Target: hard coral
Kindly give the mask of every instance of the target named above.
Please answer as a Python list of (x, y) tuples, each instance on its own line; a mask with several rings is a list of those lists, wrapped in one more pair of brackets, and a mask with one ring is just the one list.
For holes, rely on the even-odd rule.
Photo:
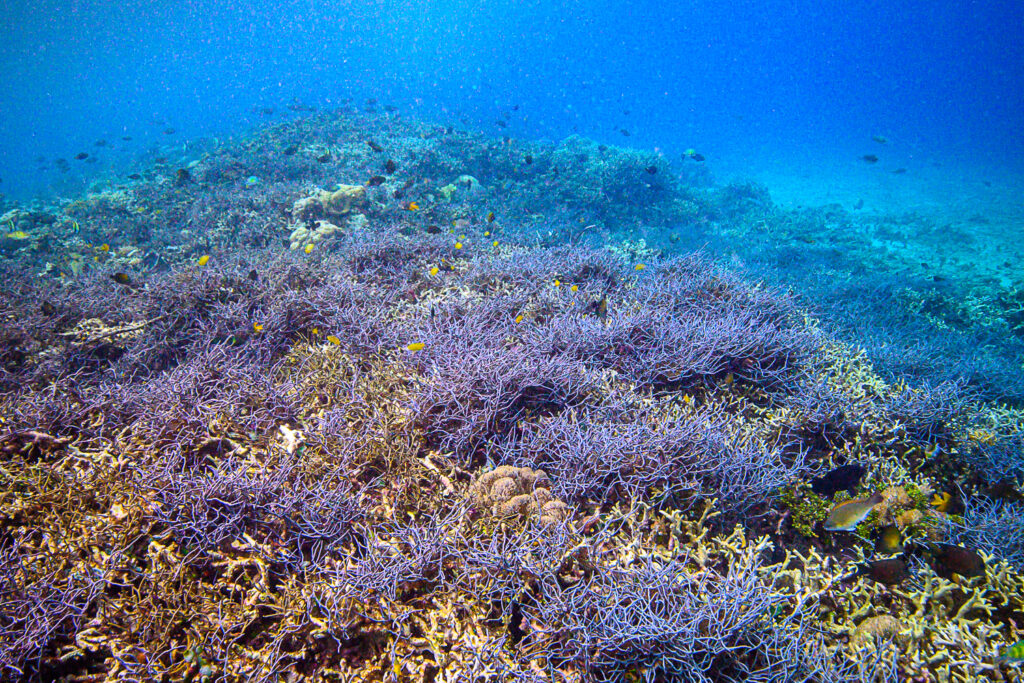
[(470, 495), (476, 504), (488, 510), (497, 517), (522, 517), (527, 518), (538, 516), (541, 523), (545, 524), (557, 522), (568, 518), (571, 514), (567, 506), (561, 501), (552, 497), (550, 490), (550, 480), (543, 471), (522, 467), (501, 466), (480, 476), (470, 488)]

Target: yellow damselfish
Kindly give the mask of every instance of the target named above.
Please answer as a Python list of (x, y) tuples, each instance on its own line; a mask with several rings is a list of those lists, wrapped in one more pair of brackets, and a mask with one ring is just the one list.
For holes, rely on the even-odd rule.
[(406, 349), (412, 352), (416, 352), (422, 350), (426, 345), (422, 342), (415, 342), (407, 345)]
[(313, 249), (314, 251), (315, 245), (311, 243), (309, 244), (308, 244), (304, 247), (304, 251), (307, 255), (312, 253)]
[(340, 345), (341, 341), (337, 336), (333, 335), (328, 335), (326, 338), (328, 342), (329, 342), (336, 345)]
[(431, 268), (429, 272), (431, 276), (436, 276), (439, 272), (439, 270), (437, 266), (435, 266)]
[(210, 255), (206, 254), (199, 257), (197, 261), (197, 265), (202, 266), (206, 265), (210, 259)]
[(253, 327), (256, 332), (259, 332), (263, 330), (263, 325), (259, 323), (253, 322)]

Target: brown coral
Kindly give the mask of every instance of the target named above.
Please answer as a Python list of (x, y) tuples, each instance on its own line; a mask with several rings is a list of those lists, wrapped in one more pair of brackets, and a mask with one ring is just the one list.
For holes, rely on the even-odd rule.
[(570, 517), (569, 508), (561, 501), (553, 497), (549, 490), (550, 480), (545, 472), (524, 467), (501, 466), (480, 476), (470, 489), (470, 496), (475, 503), (498, 517), (531, 517), (537, 515), (543, 524), (553, 523)]

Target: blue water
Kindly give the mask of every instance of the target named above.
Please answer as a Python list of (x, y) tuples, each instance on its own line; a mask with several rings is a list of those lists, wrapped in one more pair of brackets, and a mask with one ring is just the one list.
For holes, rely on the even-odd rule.
[[(14, 0), (0, 9), (0, 192), (21, 199), (68, 190), (148, 148), (202, 136), (230, 136), (290, 112), (282, 106), (294, 98), (323, 107), (370, 98), (399, 107), (407, 115), (450, 121), (502, 135), (557, 139), (574, 132), (605, 142), (676, 152), (699, 147), (720, 172), (745, 173), (780, 166), (824, 173), (836, 163), (855, 165), (860, 155), (878, 152), (889, 168), (952, 164), (990, 175), (1024, 168), (1024, 5), (1018, 2), (821, 2), (808, 0), (731, 2), (362, 2), (70, 2)], [(98, 152), (98, 163), (84, 164), (71, 160), (78, 151)], [(51, 167), (54, 156), (70, 159), (72, 170), (63, 175)], [(870, 139), (879, 134), (891, 141), (883, 150)], [(272, 117), (254, 111), (253, 107), (273, 107)], [(98, 150), (91, 144), (102, 137), (109, 146)]]

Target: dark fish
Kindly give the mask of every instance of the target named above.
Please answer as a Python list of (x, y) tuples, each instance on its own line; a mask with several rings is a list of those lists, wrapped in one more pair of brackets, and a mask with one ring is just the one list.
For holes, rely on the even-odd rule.
[(393, 198), (398, 199), (402, 199), (405, 195), (404, 191), (401, 189), (396, 189), (393, 193)]
[(320, 163), (327, 163), (331, 161), (331, 152), (327, 152), (315, 158)]
[(164, 164), (168, 161), (167, 157), (156, 157), (153, 161), (157, 164)]
[(122, 285), (130, 285), (132, 282), (131, 278), (126, 274), (122, 272), (119, 272), (111, 275), (111, 279), (115, 282)]
[(866, 162), (870, 164), (878, 163), (879, 159), (876, 155), (872, 154), (862, 155), (861, 159)]
[(384, 110), (388, 113), (393, 113), (397, 111), (398, 110), (395, 106), (388, 104), (389, 105), (384, 105)]
[(94, 142), (94, 146), (99, 147), (103, 147), (107, 146), (107, 141), (104, 139), (99, 139)]
[(514, 111), (518, 111), (520, 107), (520, 105), (518, 104), (512, 106), (512, 110)]
[(184, 168), (180, 168), (175, 173), (175, 181), (177, 185), (182, 185), (193, 184), (194, 181), (189, 171)]
[(632, 134), (626, 129), (622, 128), (619, 132), (626, 137), (628, 137)]
[(888, 141), (886, 137), (879, 135), (873, 135), (872, 140), (880, 144), (887, 144)]
[(853, 206), (854, 211), (855, 210), (859, 210), (863, 208), (865, 203), (863, 199), (861, 197)]
[(143, 177), (140, 174), (136, 173), (132, 173), (127, 176), (128, 179), (133, 180), (139, 180)]
[(376, 175), (378, 176), (373, 176), (368, 180), (367, 185), (371, 187), (379, 186), (385, 182), (386, 178), (383, 176)]
[(982, 181), (982, 182), (985, 187), (992, 187), (992, 185), (991, 181), (985, 180)]
[(384, 169), (386, 174), (390, 175), (394, 173), (397, 169), (397, 164), (393, 160), (389, 159), (385, 162)]
[(296, 266), (292, 266), (289, 270), (286, 277), (286, 281), (289, 287), (294, 290), (299, 289), (305, 289), (305, 281), (299, 270)]
[(495, 220), (495, 213), (492, 211), (487, 214), (486, 219), (487, 223), (493, 223)]
[(985, 495), (992, 498), (1017, 503), (1024, 503), (1024, 496), (1017, 488), (1013, 479), (1007, 478), (1001, 480), (985, 489)]
[(866, 468), (859, 464), (855, 463), (841, 466), (834, 469), (821, 477), (813, 479), (811, 483), (812, 491), (821, 497), (830, 497), (839, 491), (846, 490), (852, 497), (858, 484), (866, 472)]
[(367, 143), (370, 148), (375, 152), (383, 152), (383, 147), (379, 145), (379, 144), (372, 140), (368, 140)]
[(699, 153), (695, 153), (691, 155), (690, 154), (690, 158), (697, 162), (704, 162), (705, 160), (705, 156)]
[(77, 154), (76, 154), (74, 158), (74, 159), (79, 160), (83, 160), (89, 157), (89, 154), (85, 152), (81, 152)]
[(503, 121), (505, 120), (500, 120), (495, 121), (495, 125), (502, 128), (506, 128), (507, 126), (507, 122)]
[(900, 175), (904, 174), (907, 172), (907, 168), (900, 167), (893, 170), (891, 174)]
[(954, 573), (967, 578), (985, 576), (985, 560), (974, 550), (960, 546), (946, 543), (933, 543), (925, 547), (926, 552), (930, 555), (930, 564), (939, 576), (950, 579)]
[(645, 171), (650, 174), (656, 174), (658, 171), (658, 167), (653, 165), (651, 166), (646, 167)]
[(603, 322), (607, 319), (608, 311), (608, 303), (606, 294), (603, 294), (601, 298), (588, 306), (588, 312), (594, 314), (597, 318)]
[(401, 189), (406, 190), (412, 187), (415, 183), (415, 178), (409, 178), (403, 185)]
[(527, 154), (524, 159), (525, 164), (531, 164), (533, 163), (533, 159), (532, 155)]
[(57, 310), (53, 304), (48, 301), (43, 301), (40, 307), (42, 313), (48, 316), (55, 314)]
[(122, 136), (121, 139), (126, 142), (132, 141), (133, 138), (130, 136)]
[(870, 561), (858, 566), (854, 573), (844, 578), (848, 580), (860, 576), (866, 576), (876, 582), (892, 586), (900, 583), (909, 576), (908, 563), (903, 559), (898, 557)]
[(283, 155), (290, 156), (296, 154), (299, 148), (299, 146), (296, 142), (285, 147), (282, 151)]
[(258, 280), (258, 274), (256, 270), (252, 268), (248, 274), (248, 278), (249, 280), (254, 282)]
[(436, 225), (428, 225), (426, 228), (426, 232), (430, 234), (440, 234), (442, 231), (440, 227)]
[(176, 132), (174, 128), (169, 127), (164, 129), (163, 133), (166, 135), (172, 135)]

